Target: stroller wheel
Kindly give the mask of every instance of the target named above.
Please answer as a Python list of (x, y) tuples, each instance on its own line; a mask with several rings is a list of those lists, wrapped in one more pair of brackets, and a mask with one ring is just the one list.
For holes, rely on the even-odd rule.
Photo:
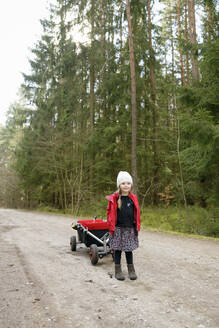
[(70, 243), (71, 251), (76, 251), (76, 237), (74, 236), (73, 235), (70, 239)]
[(96, 244), (92, 244), (90, 247), (90, 259), (92, 264), (95, 265), (97, 264), (99, 258), (98, 255), (98, 248)]

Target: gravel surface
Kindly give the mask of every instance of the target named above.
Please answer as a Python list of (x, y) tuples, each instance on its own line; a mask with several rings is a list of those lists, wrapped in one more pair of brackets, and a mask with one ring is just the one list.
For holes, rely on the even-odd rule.
[(83, 244), (77, 245), (77, 252), (71, 252), (69, 245), (70, 236), (77, 234), (71, 227), (72, 219), (68, 217), (14, 210), (0, 209), (0, 328), (39, 328), (43, 327), (66, 328), (70, 327), (113, 328), (119, 327), (176, 328), (219, 328), (219, 243), (212, 240), (204, 240), (151, 232), (143, 230), (139, 233), (140, 246), (134, 253), (135, 266), (138, 278), (135, 282), (128, 279), (124, 256), (122, 260), (126, 281), (117, 281), (114, 277), (114, 266), (110, 255), (99, 260), (96, 266), (91, 265), (89, 257), (89, 251)]

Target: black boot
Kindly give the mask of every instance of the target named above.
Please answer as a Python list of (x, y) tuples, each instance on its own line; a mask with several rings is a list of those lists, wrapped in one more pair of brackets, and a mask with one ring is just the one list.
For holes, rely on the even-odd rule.
[(115, 264), (115, 278), (118, 280), (122, 280), (120, 281), (125, 280), (125, 276), (123, 274), (121, 269), (121, 265), (119, 264)]
[(130, 280), (136, 280), (137, 278), (137, 276), (135, 272), (134, 265), (132, 264), (127, 264), (128, 270), (128, 272)]

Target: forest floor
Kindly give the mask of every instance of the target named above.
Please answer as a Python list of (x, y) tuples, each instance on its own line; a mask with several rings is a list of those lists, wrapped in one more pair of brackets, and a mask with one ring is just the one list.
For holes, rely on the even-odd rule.
[[(212, 240), (203, 240), (142, 230), (139, 235), (140, 247), (134, 252), (135, 266), (139, 278), (135, 281), (130, 281), (127, 276), (126, 281), (117, 281), (114, 277), (114, 271), (112, 259), (110, 255), (100, 260), (96, 266), (91, 265), (88, 250), (83, 244), (77, 246), (77, 252), (70, 252), (69, 241), (70, 236), (77, 233), (71, 227), (72, 219), (68, 217), (15, 210), (0, 209), (0, 328), (39, 328), (43, 327), (64, 328), (72, 327), (111, 328), (121, 327), (174, 328), (219, 328), (219, 243)], [(126, 276), (127, 272), (123, 256), (123, 266)]]

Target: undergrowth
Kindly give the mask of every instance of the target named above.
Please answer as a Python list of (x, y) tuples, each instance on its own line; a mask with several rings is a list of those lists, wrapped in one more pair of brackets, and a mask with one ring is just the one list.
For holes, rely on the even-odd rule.
[(219, 237), (219, 209), (211, 209), (207, 210), (202, 208), (196, 207), (190, 207), (186, 210), (183, 208), (170, 207), (168, 208), (146, 208), (142, 211), (141, 218), (143, 226), (147, 228), (153, 228), (162, 231), (169, 231), (200, 235), (207, 236), (215, 237)]
[[(141, 210), (141, 222), (143, 227), (150, 229), (166, 232), (178, 232), (188, 234), (192, 234), (219, 238), (219, 208), (204, 209), (199, 207), (191, 206), (186, 209), (181, 207), (169, 206), (171, 207), (146, 207)], [(75, 217), (81, 217), (92, 218), (96, 216), (99, 218), (102, 217), (106, 220), (106, 211), (107, 201), (104, 199), (92, 205), (88, 204), (81, 207), (79, 212), (72, 214), (72, 210), (60, 211), (46, 207), (41, 207), (39, 211), (43, 211), (71, 215)]]

